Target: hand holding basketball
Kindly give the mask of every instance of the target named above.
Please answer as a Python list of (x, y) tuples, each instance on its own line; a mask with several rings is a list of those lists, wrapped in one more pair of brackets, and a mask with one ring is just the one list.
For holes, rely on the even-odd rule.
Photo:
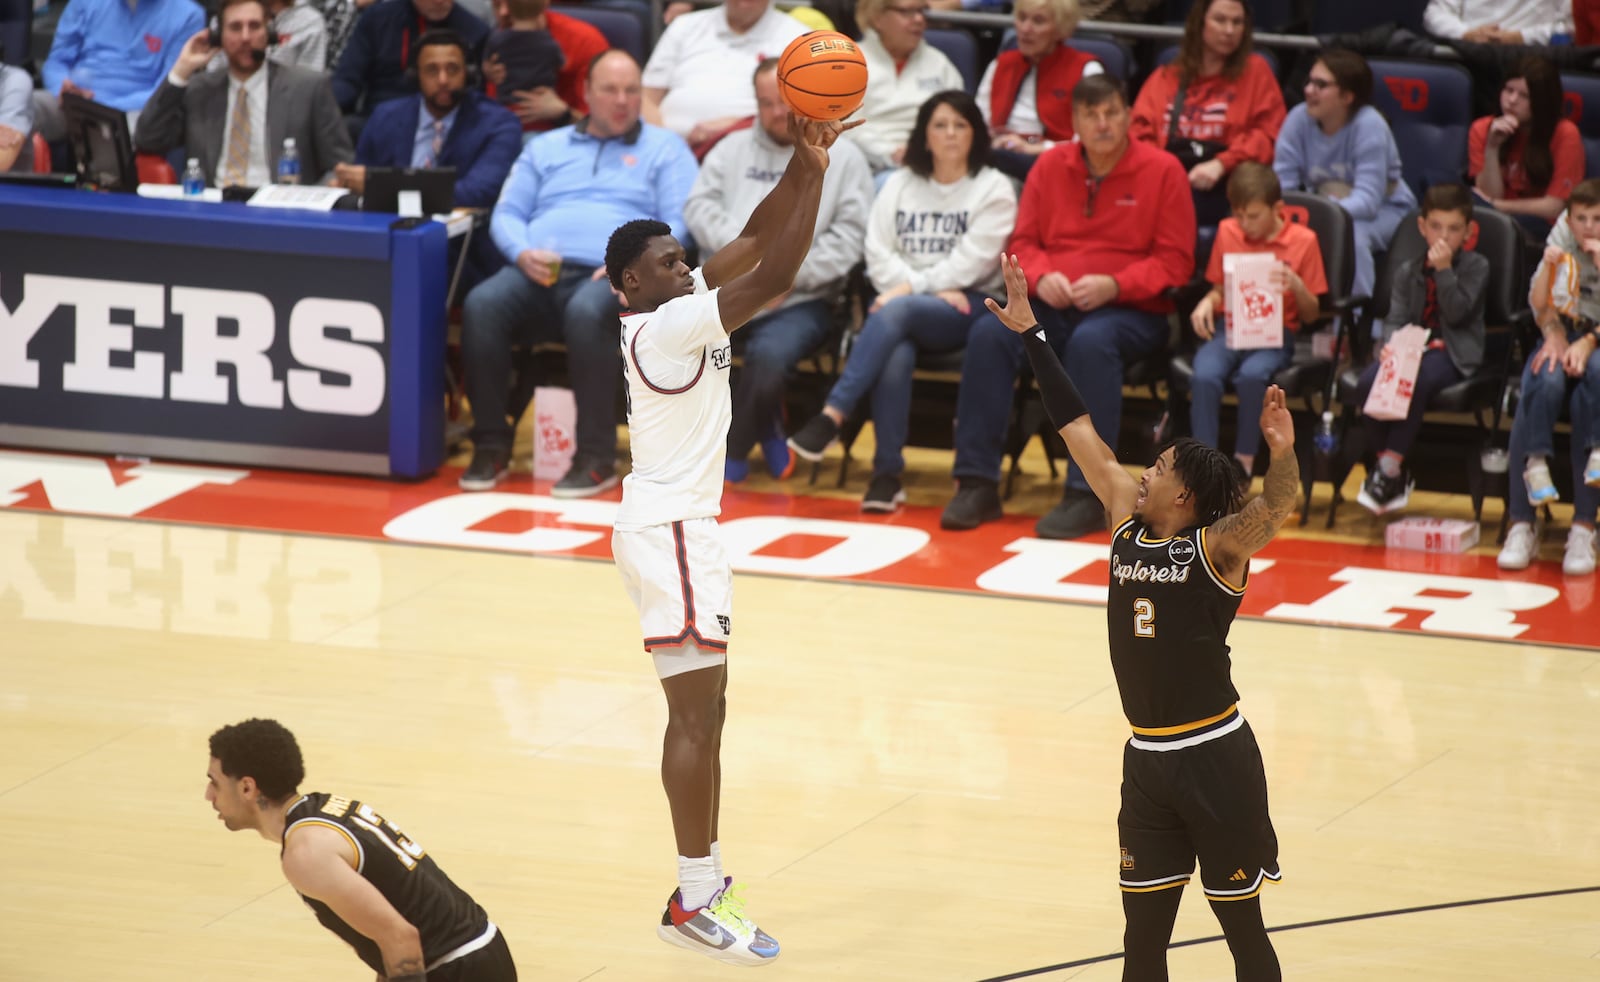
[(867, 82), (867, 70), (864, 57), (854, 41), (844, 34), (834, 31), (814, 31), (795, 38), (785, 49), (779, 60), (777, 78), (780, 94), (787, 106), (797, 114), (812, 120), (826, 121), (840, 119), (855, 111), (862, 104)]

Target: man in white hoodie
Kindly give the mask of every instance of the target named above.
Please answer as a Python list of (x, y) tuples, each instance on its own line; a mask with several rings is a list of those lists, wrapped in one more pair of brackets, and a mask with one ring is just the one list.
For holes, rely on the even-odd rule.
[[(733, 387), (733, 416), (728, 437), (726, 478), (739, 482), (748, 475), (748, 456), (759, 441), (770, 474), (786, 479), (794, 468), (781, 418), (786, 379), (801, 359), (818, 347), (828, 335), (830, 303), (852, 268), (863, 259), (866, 229), (873, 193), (872, 173), (863, 154), (849, 140), (841, 140), (831, 148), (831, 162), (824, 179), (821, 204), (812, 245), (789, 294), (776, 300), (769, 312), (751, 321), (734, 342), (744, 362)], [(685, 221), (702, 255), (708, 255), (735, 239), (756, 207), (776, 185), (793, 153), (785, 106), (778, 92), (776, 58), (762, 60), (753, 77), (758, 111), (755, 125), (722, 138), (706, 157), (684, 208)]]

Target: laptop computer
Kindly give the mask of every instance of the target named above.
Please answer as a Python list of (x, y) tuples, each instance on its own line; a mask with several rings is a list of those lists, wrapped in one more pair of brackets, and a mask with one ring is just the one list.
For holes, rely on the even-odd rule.
[(368, 166), (362, 200), (362, 210), (368, 212), (399, 213), (400, 192), (413, 191), (420, 194), (421, 215), (448, 214), (454, 209), (454, 185), (457, 171), (452, 167), (423, 169), (376, 167)]
[(75, 161), (77, 182), (79, 186), (111, 191), (136, 192), (139, 182), (133, 146), (125, 113), (70, 92), (63, 92), (60, 97), (60, 106), (65, 122), (67, 135)]

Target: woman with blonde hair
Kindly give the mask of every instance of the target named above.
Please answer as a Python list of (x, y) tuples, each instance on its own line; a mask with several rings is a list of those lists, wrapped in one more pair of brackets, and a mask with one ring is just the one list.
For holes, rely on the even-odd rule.
[(866, 60), (868, 75), (865, 97), (856, 115), (865, 122), (846, 134), (863, 152), (876, 175), (900, 166), (918, 111), (929, 93), (963, 88), (962, 75), (945, 54), (925, 41), (927, 0), (857, 0), (855, 17), (862, 30), (860, 48)]
[(979, 85), (976, 99), (992, 134), (995, 167), (1012, 176), (1023, 180), (1037, 156), (1056, 144), (1074, 139), (1071, 92), (1083, 76), (1104, 73), (1104, 68), (1095, 58), (1066, 44), (1080, 20), (1078, 0), (1017, 0), (1012, 10), (1017, 46), (1003, 51), (990, 63)]

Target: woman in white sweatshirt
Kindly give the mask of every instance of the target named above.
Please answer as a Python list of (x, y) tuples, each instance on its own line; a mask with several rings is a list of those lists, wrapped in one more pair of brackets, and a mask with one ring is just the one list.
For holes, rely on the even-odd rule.
[(1000, 286), (999, 257), (1014, 227), (1018, 204), (1011, 180), (988, 164), (990, 137), (977, 103), (962, 90), (936, 93), (921, 105), (904, 154), (904, 166), (893, 174), (874, 200), (866, 241), (867, 274), (877, 294), (840, 377), (828, 395), (824, 409), (788, 439), (791, 450), (807, 460), (819, 461), (846, 419), (869, 394), (876, 441), (872, 478), (862, 504), (863, 511), (893, 512), (905, 498), (901, 481), (910, 412), (913, 371), (918, 353), (962, 350), (972, 323), (987, 313), (982, 299)]

